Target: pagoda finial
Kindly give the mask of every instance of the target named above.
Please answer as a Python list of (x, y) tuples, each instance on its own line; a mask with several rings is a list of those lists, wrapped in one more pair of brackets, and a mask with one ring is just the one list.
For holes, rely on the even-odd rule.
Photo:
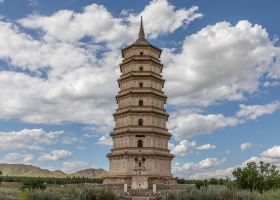
[(141, 44), (148, 44), (147, 40), (146, 40), (144, 31), (143, 20), (142, 16), (141, 15), (141, 19), (139, 32), (137, 41), (134, 43)]

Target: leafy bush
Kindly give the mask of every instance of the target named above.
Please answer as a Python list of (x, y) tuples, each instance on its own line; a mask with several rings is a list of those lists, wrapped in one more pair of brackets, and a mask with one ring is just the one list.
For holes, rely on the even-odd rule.
[(38, 179), (42, 180), (46, 183), (48, 184), (52, 184), (57, 185), (55, 184), (61, 185), (70, 184), (89, 183), (102, 183), (103, 181), (102, 179), (96, 178), (75, 177), (58, 178), (54, 177), (30, 177), (12, 176), (3, 176), (1, 177), (3, 182), (24, 182), (31, 179)]
[(50, 189), (45, 191), (39, 190), (35, 190), (29, 194), (28, 195), (28, 199), (45, 200), (72, 200), (118, 200), (118, 199), (112, 191), (108, 190), (86, 189), (88, 188), (71, 189), (67, 188), (67, 189), (54, 190)]
[(208, 187), (208, 181), (205, 179), (204, 181), (200, 180), (197, 180), (195, 183), (197, 189), (200, 190), (202, 188), (207, 189)]
[(280, 191), (273, 191), (273, 190), (265, 192), (261, 194), (257, 192), (250, 192), (247, 190), (230, 190), (225, 187), (221, 186), (222, 187), (218, 187), (212, 188), (207, 190), (203, 188), (199, 190), (197, 189), (193, 189), (189, 191), (184, 191), (177, 194), (175, 194), (169, 195), (168, 200), (275, 200), (280, 199)]
[(20, 190), (23, 190), (28, 189), (29, 191), (33, 191), (35, 189), (44, 190), (46, 189), (46, 185), (42, 179), (35, 179), (32, 178), (28, 179), (24, 181), (22, 187), (21, 185)]
[(256, 190), (262, 193), (265, 190), (279, 188), (280, 184), (280, 175), (275, 165), (271, 165), (271, 164), (260, 161), (259, 165), (254, 162), (251, 162), (247, 163), (247, 166), (243, 168), (239, 167), (235, 169), (232, 173), (235, 178), (236, 178), (236, 182), (239, 187), (243, 189), (248, 189), (251, 191)]

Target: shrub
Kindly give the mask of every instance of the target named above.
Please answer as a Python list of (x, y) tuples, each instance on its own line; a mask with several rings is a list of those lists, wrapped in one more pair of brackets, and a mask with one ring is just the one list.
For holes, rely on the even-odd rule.
[(247, 163), (247, 166), (243, 168), (239, 167), (235, 169), (232, 173), (235, 178), (236, 178), (236, 182), (239, 187), (243, 189), (248, 189), (252, 192), (254, 190), (256, 190), (262, 193), (265, 190), (273, 189), (274, 188), (278, 188), (280, 185), (280, 175), (275, 165), (271, 165), (271, 164), (260, 161), (259, 165), (254, 162), (251, 162)]
[(29, 179), (28, 179), (24, 181), (22, 186), (19, 188), (22, 190), (28, 189), (29, 191), (33, 191), (35, 189), (44, 190), (46, 189), (46, 185), (42, 179), (37, 179), (31, 178)]

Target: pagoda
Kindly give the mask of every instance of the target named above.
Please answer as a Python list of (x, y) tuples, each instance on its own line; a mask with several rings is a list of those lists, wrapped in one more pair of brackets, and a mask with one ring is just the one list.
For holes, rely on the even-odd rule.
[(165, 81), (161, 75), (163, 67), (160, 60), (162, 50), (155, 46), (149, 43), (145, 37), (142, 16), (137, 41), (122, 50), (122, 55), (123, 59), (120, 65), (120, 70), (121, 74), (118, 83), (120, 89), (116, 99), (118, 107), (115, 113), (113, 114), (115, 122), (115, 127), (111, 135), (113, 142), (113, 146), (110, 153), (107, 156), (110, 162), (109, 175), (105, 178), (103, 183), (112, 185), (117, 184), (127, 185), (128, 189), (135, 190), (139, 190), (151, 188), (155, 185), (166, 185), (175, 184), (176, 182), (171, 173), (171, 162), (174, 156), (170, 152), (168, 148), (168, 142), (171, 136), (166, 127), (166, 123), (169, 116), (164, 108), (167, 98), (164, 94), (163, 89)]

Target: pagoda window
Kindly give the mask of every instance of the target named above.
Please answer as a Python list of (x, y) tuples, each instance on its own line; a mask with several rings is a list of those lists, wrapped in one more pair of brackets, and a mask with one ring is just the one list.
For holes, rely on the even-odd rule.
[(139, 88), (143, 88), (143, 83), (139, 83)]
[(143, 100), (139, 100), (139, 106), (143, 106)]
[(141, 66), (139, 69), (139, 71), (143, 71), (143, 67)]
[(138, 148), (142, 148), (143, 146), (143, 141), (142, 140), (138, 140)]
[(139, 119), (138, 122), (138, 126), (143, 126), (143, 119)]
[(140, 52), (140, 56), (143, 56), (143, 52)]

